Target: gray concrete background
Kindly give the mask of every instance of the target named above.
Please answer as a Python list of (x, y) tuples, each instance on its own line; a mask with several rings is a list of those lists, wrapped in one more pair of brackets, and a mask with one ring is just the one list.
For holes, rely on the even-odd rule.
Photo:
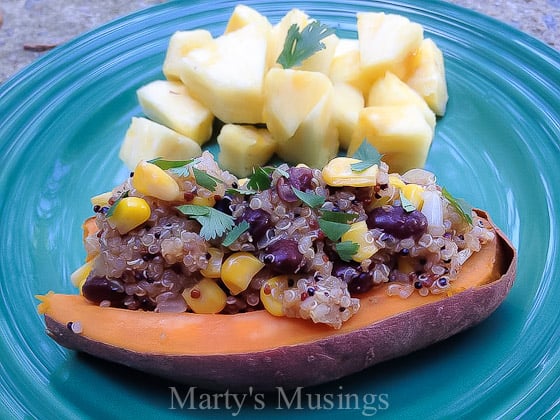
[[(166, 0), (106, 0), (102, 1), (82, 0), (0, 0), (0, 83), (42, 55), (48, 48), (65, 42), (84, 32), (116, 18), (146, 7), (164, 2)], [(560, 0), (451, 0), (450, 2), (496, 18), (527, 33), (560, 50)], [(422, 0), (410, 0), (418, 2)]]

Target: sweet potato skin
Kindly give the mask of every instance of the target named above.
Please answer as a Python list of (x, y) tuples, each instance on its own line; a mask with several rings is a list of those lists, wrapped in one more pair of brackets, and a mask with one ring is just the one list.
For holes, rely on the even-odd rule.
[(252, 386), (254, 390), (267, 391), (280, 387), (287, 389), (324, 383), (362, 370), (378, 363), (407, 354), (447, 338), (479, 323), (488, 317), (502, 303), (512, 286), (515, 278), (517, 257), (515, 249), (500, 230), (496, 228), (497, 238), (497, 252), (495, 264), (496, 279), (484, 285), (468, 289), (454, 295), (378, 321), (359, 329), (309, 342), (247, 353), (200, 355), (168, 355), (137, 352), (91, 340), (72, 331), (46, 314), (45, 319), (48, 334), (61, 345), (162, 377), (208, 389), (242, 391)]

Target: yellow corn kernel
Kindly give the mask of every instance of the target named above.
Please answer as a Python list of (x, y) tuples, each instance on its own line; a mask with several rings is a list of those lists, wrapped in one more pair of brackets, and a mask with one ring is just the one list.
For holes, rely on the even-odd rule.
[(70, 278), (73, 285), (78, 288), (80, 287), (80, 284), (82, 284), (88, 276), (91, 271), (93, 262), (93, 260), (90, 260), (78, 268), (71, 274)]
[(137, 197), (124, 197), (117, 203), (111, 216), (107, 220), (112, 227), (117, 229), (121, 235), (123, 235), (142, 224), (150, 218), (151, 210), (148, 204), (144, 199)]
[(407, 184), (402, 187), (401, 186), (401, 190), (406, 199), (408, 199), (419, 211), (422, 207), (423, 203), (423, 197), (424, 189), (421, 185), (410, 183), (412, 184)]
[(216, 201), (214, 197), (213, 196), (205, 197), (196, 196), (188, 203), (190, 204), (203, 206), (212, 207), (215, 205)]
[(135, 189), (142, 194), (167, 201), (172, 201), (180, 199), (181, 195), (179, 187), (176, 181), (167, 173), (156, 165), (145, 161), (140, 161), (135, 168), (132, 180), (132, 184)]
[(108, 206), (108, 202), (111, 197), (112, 197), (113, 193), (111, 192), (104, 192), (106, 193), (99, 194), (95, 196), (91, 197), (90, 201), (93, 206), (98, 205), (101, 207)]
[(182, 295), (190, 309), (194, 312), (200, 314), (211, 314), (218, 313), (223, 310), (226, 304), (227, 295), (215, 281), (207, 278), (203, 278), (194, 286), (183, 291)]
[(369, 230), (365, 221), (360, 221), (350, 225), (350, 229), (341, 236), (341, 241), (349, 241), (358, 244), (359, 247), (357, 252), (352, 257), (353, 261), (360, 262), (370, 257), (377, 252), (379, 248), (375, 245), (373, 237), (369, 232)]
[(236, 252), (228, 257), (224, 262), (221, 269), (221, 277), (223, 282), (233, 295), (236, 295), (247, 289), (252, 279), (265, 265), (255, 256), (247, 252)]
[(201, 274), (205, 277), (210, 278), (221, 278), (221, 268), (223, 260), (224, 254), (220, 249), (216, 248), (209, 248), (207, 252), (210, 256), (207, 267), (204, 269), (200, 270)]
[(336, 157), (327, 163), (327, 164), (322, 171), (322, 175), (326, 183), (330, 186), (338, 187), (347, 186), (359, 187), (374, 186), (377, 181), (378, 165), (373, 165), (362, 171), (356, 171), (351, 168), (352, 164), (361, 162), (360, 160), (347, 157)]
[(389, 176), (389, 184), (395, 187), (400, 189), (406, 185), (398, 176), (391, 174)]
[[(271, 314), (275, 316), (284, 316), (284, 312), (282, 302), (283, 301), (277, 297), (281, 289), (285, 288), (287, 282), (288, 276), (284, 275), (279, 275), (281, 276), (276, 276), (269, 279), (264, 283), (260, 290), (260, 298), (263, 305), (266, 310)], [(272, 292), (276, 290), (276, 294)]]

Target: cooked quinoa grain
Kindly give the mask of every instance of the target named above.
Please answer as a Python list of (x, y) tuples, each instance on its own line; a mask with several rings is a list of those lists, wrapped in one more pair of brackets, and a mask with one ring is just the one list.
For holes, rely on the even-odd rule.
[[(98, 204), (93, 208), (96, 227), (85, 237), (85, 247), (93, 268), (80, 289), (87, 299), (100, 305), (159, 312), (177, 312), (194, 311), (187, 301), (194, 299), (213, 298), (221, 313), (228, 314), (267, 309), (261, 298), (263, 292), (268, 304), (279, 304), (283, 316), (307, 319), (338, 328), (360, 309), (360, 295), (376, 287), (386, 287), (388, 294), (406, 298), (415, 292), (423, 296), (446, 292), (469, 257), (494, 235), (472, 211), (459, 208), (456, 202), (443, 194), (433, 174), (424, 170), (414, 170), (402, 175), (390, 174), (382, 161), (377, 166), (376, 178), (367, 186), (329, 186), (318, 169), (283, 166), (262, 169), (246, 182), (220, 169), (209, 153), (205, 152), (201, 157), (185, 165), (162, 169), (178, 187), (179, 194), (170, 202), (139, 192), (133, 185), (145, 185), (146, 180), (134, 180), (135, 174), (114, 189), (105, 206)], [(126, 197), (138, 197), (149, 206), (149, 218), (124, 233), (119, 218), (137, 216), (115, 213), (115, 207)], [(242, 264), (229, 268), (240, 292), (234, 294), (221, 280), (221, 266), (228, 256), (254, 255), (253, 272)], [(200, 280), (210, 278), (215, 284), (213, 288)], [(269, 279), (278, 277), (278, 281), (269, 284)], [(193, 305), (204, 312), (204, 305)]]

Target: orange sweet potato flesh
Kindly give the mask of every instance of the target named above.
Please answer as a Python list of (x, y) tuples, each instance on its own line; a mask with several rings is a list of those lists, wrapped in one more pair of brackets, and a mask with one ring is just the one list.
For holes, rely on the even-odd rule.
[[(409, 353), (449, 337), (484, 320), (500, 305), (511, 288), (515, 277), (517, 256), (514, 248), (498, 228), (495, 240), (484, 245), (481, 251), (472, 255), (454, 282), (451, 295), (431, 295), (424, 297), (414, 294), (406, 299), (388, 296), (383, 286), (361, 296), (361, 309), (338, 330), (304, 320), (270, 316), (265, 310), (234, 315), (168, 314), (99, 307), (88, 302), (82, 296), (55, 294), (48, 295), (43, 308), (48, 334), (61, 345), (167, 378), (210, 389), (242, 390), (252, 386), (254, 390), (266, 391), (281, 386), (286, 389), (323, 383), (364, 369), (374, 364)], [(68, 322), (81, 322), (82, 332), (77, 334), (67, 327)]]

